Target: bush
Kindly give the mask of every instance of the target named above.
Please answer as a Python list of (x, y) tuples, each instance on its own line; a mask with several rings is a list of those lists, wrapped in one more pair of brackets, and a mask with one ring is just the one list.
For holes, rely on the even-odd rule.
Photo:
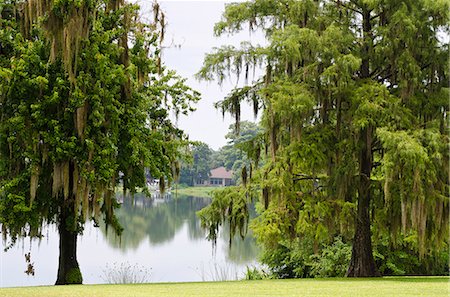
[[(313, 243), (311, 239), (304, 238), (293, 241), (284, 241), (275, 246), (263, 251), (261, 259), (262, 263), (267, 265), (271, 276), (278, 278), (297, 278), (320, 277), (344, 277), (350, 262), (352, 249), (350, 243), (346, 243), (340, 236), (334, 238), (333, 244), (322, 246), (318, 253), (314, 253)], [(397, 238), (396, 247), (392, 246), (392, 242), (386, 236), (373, 241), (374, 249), (373, 253), (375, 258), (376, 264), (381, 274), (386, 276), (409, 275), (449, 275), (449, 251), (447, 244), (439, 250), (430, 251), (426, 254), (420, 257), (417, 249), (417, 243), (414, 236), (406, 236), (403, 238)], [(253, 277), (253, 271), (249, 271), (249, 277)], [(255, 277), (258, 277), (255, 271)]]
[(312, 241), (306, 239), (280, 245), (275, 249), (264, 251), (262, 257), (262, 262), (268, 266), (271, 274), (276, 278), (299, 278), (322, 277), (343, 277), (347, 271), (351, 256), (351, 245), (343, 242), (341, 237), (336, 237), (333, 243), (325, 246), (320, 250), (318, 254), (314, 254)]
[(343, 242), (341, 237), (337, 236), (332, 245), (324, 247), (320, 255), (311, 255), (311, 275), (315, 277), (344, 277), (348, 268), (350, 262), (352, 249), (350, 244), (347, 244)]
[(395, 248), (386, 236), (377, 242), (377, 243), (374, 247), (374, 256), (379, 270), (382, 274), (387, 276), (410, 275), (448, 275), (449, 271), (449, 253), (448, 246), (439, 251), (435, 250), (420, 257), (417, 248), (416, 236), (407, 236), (397, 238)]
[(311, 277), (310, 272), (309, 257), (312, 253), (311, 244), (307, 241), (302, 241), (298, 240), (294, 242), (287, 242), (280, 244), (275, 248), (264, 250), (262, 254), (261, 261), (262, 263), (267, 265), (272, 275), (276, 278), (302, 278)]

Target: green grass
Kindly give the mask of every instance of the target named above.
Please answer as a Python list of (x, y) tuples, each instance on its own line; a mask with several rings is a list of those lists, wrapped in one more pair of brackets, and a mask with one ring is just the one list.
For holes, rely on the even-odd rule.
[[(176, 188), (174, 184), (171, 189), (171, 192), (173, 196), (177, 192), (178, 195), (185, 196), (192, 196), (204, 198), (209, 198), (211, 197), (210, 192), (218, 188), (212, 187), (178, 187)], [(120, 185), (115, 188), (115, 192), (118, 193), (122, 193), (124, 188)], [(141, 193), (142, 189), (141, 188), (137, 188), (136, 193)]]
[[(171, 192), (173, 196), (177, 192), (178, 195), (185, 196), (191, 196), (205, 198), (209, 198), (211, 197), (210, 192), (218, 188), (214, 187), (206, 187), (201, 186), (197, 187), (186, 187), (178, 186), (172, 185)], [(118, 193), (122, 193), (124, 188), (120, 185), (115, 188), (115, 192)], [(141, 193), (143, 189), (139, 188), (138, 188), (136, 192), (137, 193)]]
[(128, 285), (95, 285), (10, 288), (0, 289), (0, 297), (26, 297), (30, 296), (55, 297), (69, 297), (88, 296), (92, 297), (163, 296), (196, 296), (201, 297), (212, 296), (216, 297), (229, 296), (249, 296), (253, 297), (260, 296), (352, 296), (365, 297), (372, 296), (376, 297), (393, 296), (411, 296), (444, 297), (449, 296), (449, 277), (388, 277), (384, 278), (348, 279), (337, 278), (333, 279), (312, 279), (245, 281), (223, 282), (181, 283), (142, 284)]
[(193, 196), (198, 197), (207, 198), (211, 197), (210, 192), (218, 188), (210, 187), (190, 187), (174, 189), (176, 188), (174, 186), (172, 189), (172, 194), (173, 196), (176, 192), (179, 195)]

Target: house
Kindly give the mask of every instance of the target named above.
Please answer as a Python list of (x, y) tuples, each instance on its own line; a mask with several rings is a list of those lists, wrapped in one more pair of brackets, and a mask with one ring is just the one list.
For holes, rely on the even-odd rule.
[(233, 173), (232, 171), (228, 171), (225, 167), (219, 167), (214, 169), (213, 168), (210, 172), (209, 183), (210, 186), (229, 186), (233, 184), (234, 184), (232, 179)]

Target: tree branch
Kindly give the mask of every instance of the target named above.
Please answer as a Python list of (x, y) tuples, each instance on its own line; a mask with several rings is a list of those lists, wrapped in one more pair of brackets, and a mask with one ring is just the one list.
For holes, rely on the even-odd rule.
[(298, 177), (294, 178), (293, 177), (293, 181), (310, 180), (318, 180), (322, 179), (316, 176), (311, 176), (301, 173), (297, 173), (299, 174), (293, 174)]
[(336, 0), (329, 0), (332, 2), (338, 5), (338, 6), (342, 6), (356, 13), (358, 13), (362, 15), (362, 12), (356, 9), (351, 7), (346, 4), (341, 2), (342, 1)]
[(377, 14), (371, 17), (370, 19), (371, 21), (381, 16), (382, 13), (378, 13), (380, 14)]

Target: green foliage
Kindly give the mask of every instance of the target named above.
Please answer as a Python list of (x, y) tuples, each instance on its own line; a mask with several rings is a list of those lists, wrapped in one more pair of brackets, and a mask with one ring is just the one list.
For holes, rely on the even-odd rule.
[[(179, 183), (193, 186), (197, 184), (201, 184), (209, 179), (210, 170), (222, 166), (234, 172), (234, 179), (237, 183), (241, 177), (241, 173), (244, 167), (249, 170), (251, 163), (249, 159), (259, 159), (259, 152), (254, 151), (255, 146), (259, 148), (261, 140), (259, 134), (262, 129), (252, 122), (243, 121), (239, 123), (239, 131), (237, 131), (235, 125), (230, 125), (229, 132), (225, 137), (228, 141), (228, 144), (222, 147), (217, 151), (213, 151), (207, 144), (199, 142), (195, 142), (190, 145), (190, 149), (187, 153), (188, 159), (182, 163), (180, 174)], [(252, 151), (254, 155), (249, 155)]]
[[(158, 66), (158, 27), (136, 21), (139, 7), (122, 3), (120, 9), (108, 10), (108, 1), (56, 1), (46, 8), (30, 1), (23, 4), (23, 11), (16, 15), (8, 14), (9, 9), (19, 4), (7, 2), (2, 7), (2, 14), (7, 14), (9, 18), (1, 18), (0, 57), (2, 120), (0, 124), (0, 168), (1, 184), (0, 221), (13, 240), (23, 234), (22, 228), (38, 229), (43, 221), (54, 221), (64, 203), (71, 203), (75, 217), (81, 216), (80, 223), (91, 217), (98, 221), (101, 210), (106, 214), (105, 220), (119, 232), (121, 228), (113, 212), (116, 204), (110, 192), (120, 182), (125, 190), (135, 192), (136, 188), (145, 186), (146, 169), (153, 177), (173, 179), (173, 169), (182, 147), (187, 143), (185, 135), (169, 121), (169, 112), (186, 113), (192, 110), (191, 104), (198, 99), (198, 93), (185, 86), (185, 81), (174, 72)], [(81, 20), (88, 24), (88, 33), (74, 31)], [(64, 41), (58, 41), (56, 30), (65, 29), (67, 36)], [(133, 38), (128, 49), (127, 33)], [(65, 47), (65, 42), (71, 42), (72, 51)], [(77, 17), (72, 13), (75, 8), (81, 11)], [(124, 24), (124, 18), (134, 19)]]
[[(5, 0), (0, 5), (0, 188), (0, 221), (5, 242), (9, 238), (12, 244), (21, 236), (38, 237), (43, 223), (55, 223), (73, 235), (82, 232), (84, 224), (91, 218), (97, 226), (101, 218), (120, 235), (123, 229), (114, 211), (119, 205), (112, 192), (120, 182), (125, 191), (133, 192), (145, 186), (147, 172), (156, 178), (173, 180), (182, 147), (188, 144), (186, 135), (170, 121), (170, 113), (185, 114), (193, 110), (192, 106), (200, 95), (185, 84), (186, 80), (164, 67), (159, 56), (164, 22), (156, 21), (162, 15), (155, 8), (155, 23), (147, 24), (139, 21), (139, 7), (124, 1), (106, 0), (13, 1)], [(67, 278), (58, 279), (58, 283), (82, 283), (81, 273), (78, 268), (65, 266)]]
[(235, 126), (230, 124), (229, 131), (225, 137), (228, 140), (228, 144), (222, 147), (212, 155), (212, 168), (222, 166), (234, 172), (234, 179), (237, 183), (240, 179), (243, 168), (246, 170), (250, 170), (251, 163), (260, 159), (261, 133), (260, 135), (261, 129), (257, 124), (246, 121), (239, 122), (239, 131), (236, 131)]
[[(233, 46), (223, 46), (219, 48), (213, 48), (214, 54), (207, 54), (205, 58), (205, 66), (195, 75), (199, 78), (206, 80), (212, 80), (215, 78), (221, 84), (227, 76), (228, 76), (233, 72), (240, 74), (244, 73), (246, 81), (248, 78), (250, 69), (255, 68), (262, 65), (263, 61), (261, 57), (262, 49), (259, 47), (255, 47), (247, 42), (242, 42), (240, 45), (241, 48), (237, 48)], [(214, 72), (210, 70), (214, 68)], [(245, 91), (248, 88), (244, 88)]]
[(314, 246), (314, 242), (307, 239), (291, 241), (280, 241), (276, 247), (272, 247), (264, 250), (261, 260), (269, 267), (271, 273), (277, 278), (297, 278), (320, 277), (343, 277), (347, 270), (351, 255), (351, 245), (344, 243), (340, 237), (336, 237), (330, 244), (323, 245), (320, 249)]
[(374, 247), (374, 255), (380, 270), (385, 275), (414, 275), (418, 274), (425, 275), (447, 275), (449, 266), (448, 267), (449, 255), (448, 249), (433, 252), (421, 258), (417, 251), (418, 241), (417, 234), (410, 234), (410, 235), (397, 238), (396, 247), (391, 247), (387, 236), (375, 242), (378, 244)]
[(243, 238), (247, 231), (247, 226), (249, 219), (249, 208), (247, 204), (250, 198), (248, 192), (236, 187), (229, 186), (212, 192), (213, 199), (212, 203), (198, 212), (198, 215), (201, 220), (202, 228), (208, 228), (208, 238), (216, 242), (219, 228), (226, 220), (228, 223), (230, 228), (229, 232), (230, 243), (235, 234), (239, 234)]
[(189, 155), (190, 159), (187, 161), (182, 163), (180, 173), (179, 182), (190, 186), (194, 186), (197, 184), (202, 184), (209, 179), (210, 172), (212, 159), (212, 155), (213, 151), (206, 143), (198, 142), (200, 143), (193, 143), (190, 147)]
[(283, 124), (291, 126), (298, 125), (300, 121), (312, 113), (314, 105), (314, 99), (309, 90), (303, 85), (284, 79), (277, 80), (262, 90), (269, 99), (270, 97), (270, 103), (274, 111), (274, 116), (283, 120)]
[(306, 60), (308, 61), (312, 61), (316, 59), (319, 52), (320, 41), (317, 32), (308, 28), (302, 28), (297, 25), (291, 25), (282, 29), (275, 31), (271, 37), (271, 52), (283, 61), (288, 61), (296, 64)]
[[(383, 273), (441, 273), (443, 251), (448, 250), (449, 163), (448, 144), (448, 41), (440, 35), (449, 29), (448, 1), (336, 1), (256, 0), (227, 5), (221, 20), (215, 27), (216, 34), (236, 33), (246, 28), (263, 30), (267, 39), (267, 46), (259, 48), (247, 43), (238, 48), (225, 46), (208, 54), (198, 76), (203, 79), (224, 79), (229, 76), (244, 76), (241, 70), (259, 66), (265, 73), (249, 85), (232, 91), (224, 100), (216, 103), (216, 107), (240, 120), (241, 103), (248, 102), (260, 108), (262, 133), (245, 148), (253, 170), (251, 179), (234, 193), (249, 191), (260, 196), (259, 215), (250, 225), (265, 251), (263, 260), (276, 275), (284, 277), (343, 275), (345, 262), (349, 260), (347, 243), (357, 230), (371, 230), (378, 264)], [(219, 212), (213, 222), (202, 216), (206, 228), (230, 219), (226, 212)], [(371, 243), (368, 239), (355, 245), (353, 256), (361, 257)], [(361, 260), (369, 259), (365, 266), (372, 267), (368, 275), (377, 275), (370, 250)], [(414, 261), (404, 254), (407, 246), (418, 259)], [(435, 267), (424, 268), (430, 260), (440, 258)], [(234, 200), (219, 200), (221, 210)], [(372, 237), (355, 234), (354, 241)], [(299, 239), (309, 243), (308, 247), (295, 244)], [(341, 236), (342, 242), (331, 243), (336, 236)], [(406, 244), (398, 238), (415, 238)], [(356, 258), (351, 263), (363, 263)], [(207, 212), (213, 213), (214, 204)], [(314, 253), (314, 262), (308, 262)], [(404, 265), (411, 259), (411, 266)]]
[(299, 241), (291, 242), (283, 241), (275, 248), (271, 248), (263, 251), (261, 258), (262, 262), (268, 266), (271, 273), (277, 278), (302, 278), (311, 277), (310, 272), (311, 268), (309, 264), (309, 255), (311, 252), (311, 247), (310, 242), (301, 242)]
[(351, 245), (344, 243), (340, 237), (336, 237), (332, 244), (323, 248), (321, 254), (311, 256), (311, 275), (315, 277), (343, 277), (347, 271), (349, 262), (351, 257)]

